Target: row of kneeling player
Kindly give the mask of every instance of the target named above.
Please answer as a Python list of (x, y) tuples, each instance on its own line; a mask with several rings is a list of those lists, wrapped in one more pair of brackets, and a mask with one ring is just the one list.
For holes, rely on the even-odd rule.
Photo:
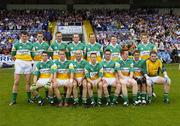
[[(70, 100), (73, 95), (73, 105), (79, 104), (78, 87), (82, 87), (80, 89), (82, 92), (81, 98), (84, 105), (88, 104), (92, 106), (96, 105), (101, 106), (102, 104), (102, 97), (105, 97), (106, 101), (105, 105), (116, 105), (118, 97), (122, 94), (123, 102), (123, 106), (128, 106), (130, 102), (128, 96), (128, 88), (132, 88), (132, 94), (133, 98), (132, 103), (134, 105), (142, 104), (151, 103), (152, 99), (152, 85), (156, 83), (159, 84), (163, 84), (164, 88), (164, 97), (163, 99), (164, 103), (169, 103), (169, 97), (168, 97), (170, 85), (170, 80), (168, 76), (165, 68), (162, 64), (162, 62), (157, 58), (157, 54), (154, 50), (150, 52), (150, 57), (148, 60), (144, 60), (140, 59), (140, 55), (138, 51), (134, 52), (134, 58), (128, 58), (128, 51), (122, 51), (122, 59), (117, 61), (111, 60), (111, 51), (107, 49), (104, 53), (104, 60), (98, 64), (97, 59), (97, 53), (90, 53), (90, 63), (83, 59), (81, 50), (77, 50), (75, 53), (75, 61), (66, 60), (65, 51), (59, 51), (59, 60), (55, 60), (53, 61), (48, 59), (48, 53), (46, 52), (42, 53), (43, 60), (36, 65), (36, 69), (34, 72), (34, 76), (33, 83), (31, 87), (31, 91), (33, 95), (40, 105), (44, 105), (44, 99), (38, 94), (38, 89), (44, 87), (48, 90), (49, 102), (54, 105), (54, 97), (56, 98), (56, 102), (59, 107), (63, 106), (67, 106), (70, 104)], [(66, 94), (64, 98), (62, 96), (59, 88), (66, 87), (65, 94)], [(111, 94), (108, 89), (109, 86), (115, 88), (113, 96), (110, 96)], [(94, 95), (94, 89), (97, 89), (97, 100), (95, 100)], [(163, 73), (164, 77), (159, 76), (160, 71)], [(87, 99), (90, 99), (90, 103), (87, 102)]]

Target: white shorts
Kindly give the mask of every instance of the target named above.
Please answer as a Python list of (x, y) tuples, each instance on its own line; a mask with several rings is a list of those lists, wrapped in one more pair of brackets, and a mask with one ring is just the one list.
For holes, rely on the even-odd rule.
[(111, 86), (111, 85), (115, 84), (116, 80), (116, 78), (104, 78), (104, 79), (107, 83), (107, 84)]
[(95, 85), (96, 84), (98, 80), (92, 80), (92, 85)]
[(77, 82), (80, 83), (83, 79), (84, 78), (76, 78)]
[(126, 76), (124, 80), (125, 80), (126, 84), (129, 85), (130, 84), (129, 81), (131, 78)]
[(32, 61), (27, 61), (16, 59), (15, 62), (15, 74), (31, 74), (32, 70)]
[(58, 86), (65, 86), (71, 81), (68, 79), (64, 80), (58, 79), (57, 78)]
[(48, 83), (49, 79), (50, 78), (39, 78), (37, 82), (37, 83), (42, 85), (43, 86)]
[(159, 77), (160, 76), (154, 76), (156, 77), (152, 77), (148, 78), (152, 81), (150, 82), (151, 84), (152, 85), (157, 82), (157, 81)]

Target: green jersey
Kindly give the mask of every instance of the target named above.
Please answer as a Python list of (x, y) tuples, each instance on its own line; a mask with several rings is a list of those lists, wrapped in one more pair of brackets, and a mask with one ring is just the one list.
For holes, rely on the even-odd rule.
[(59, 58), (59, 54), (58, 54), (60, 50), (65, 50), (66, 52), (67, 48), (67, 44), (63, 42), (60, 43), (56, 41), (53, 43), (51, 44), (53, 45), (51, 45), (49, 50), (53, 53), (51, 54), (54, 60), (60, 59)]
[(89, 42), (89, 45), (88, 43), (86, 47), (87, 61), (90, 62), (90, 54), (92, 53), (96, 53), (97, 55), (97, 61), (100, 62), (102, 61), (103, 51), (103, 45), (102, 47), (99, 43), (91, 44)]
[(74, 70), (75, 72), (75, 76), (73, 77), (78, 78), (84, 78), (85, 76), (85, 70), (84, 69), (85, 67), (88, 62), (86, 60), (82, 60), (79, 62), (76, 60), (75, 60), (71, 63), (73, 63)]
[(144, 73), (145, 73), (146, 69), (146, 67), (145, 60), (141, 59), (137, 61), (133, 60), (134, 73), (134, 77), (137, 78), (142, 78)]
[(54, 74), (56, 71), (57, 75), (57, 78), (63, 80), (70, 79), (70, 73), (73, 72), (74, 72), (74, 67), (71, 61), (70, 60), (66, 60), (63, 62), (59, 60), (55, 60), (54, 63), (55, 64), (51, 67), (54, 69), (53, 72)]
[(101, 66), (103, 67), (103, 77), (108, 78), (116, 78), (116, 75), (115, 77), (117, 67), (119, 66), (117, 62), (116, 64), (116, 62), (112, 60), (108, 61), (104, 60), (101, 62)]
[(39, 77), (40, 78), (50, 78), (52, 71), (51, 72), (51, 67), (53, 64), (53, 62), (49, 60), (46, 62), (42, 62), (44, 61), (39, 62), (36, 64), (36, 68), (34, 72), (32, 73), (35, 75)]
[(121, 71), (124, 76), (129, 76), (131, 71), (132, 73), (134, 71), (133, 66), (133, 60), (131, 59), (124, 60), (122, 59), (123, 60), (118, 60), (119, 66), (119, 68), (116, 68)]
[(33, 47), (32, 43), (28, 42), (25, 42), (25, 43), (20, 40), (18, 41), (13, 45), (11, 54), (13, 55), (11, 56), (15, 56), (16, 60), (17, 59), (28, 61), (32, 61), (32, 51)]
[(77, 44), (73, 42), (69, 44), (67, 48), (67, 52), (68, 50), (70, 60), (75, 60), (75, 53), (77, 50), (81, 50), (83, 52), (83, 56), (85, 56), (86, 51), (86, 47), (84, 43), (80, 42), (77, 43)]
[(33, 43), (33, 51), (32, 56), (35, 58), (32, 58), (36, 61), (41, 61), (42, 60), (42, 56), (41, 55), (43, 51), (48, 51), (49, 47), (48, 43), (43, 41), (42, 43), (38, 42)]
[(138, 44), (137, 49), (140, 53), (141, 58), (145, 60), (149, 58), (150, 51), (155, 50), (156, 51), (157, 50), (155, 45), (149, 42), (147, 44), (143, 44), (143, 43)]
[(108, 49), (112, 52), (111, 53), (112, 60), (116, 61), (120, 59), (121, 59), (120, 53), (122, 50), (121, 46), (118, 44), (115, 45), (115, 46), (111, 44), (107, 46), (106, 49)]
[(85, 70), (85, 74), (86, 78), (90, 78), (91, 80), (95, 80), (99, 78), (99, 77), (103, 77), (103, 68), (100, 63), (97, 63), (94, 65), (90, 63), (88, 63), (87, 65), (86, 63)]

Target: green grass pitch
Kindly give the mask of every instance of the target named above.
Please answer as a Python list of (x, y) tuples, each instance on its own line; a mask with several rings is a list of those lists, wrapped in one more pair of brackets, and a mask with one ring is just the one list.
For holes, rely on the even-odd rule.
[(11, 92), (13, 81), (13, 69), (0, 69), (0, 126), (102, 126), (162, 126), (180, 126), (180, 71), (178, 68), (178, 64), (167, 65), (167, 70), (169, 75), (172, 80), (170, 95), (171, 103), (167, 105), (162, 102), (163, 96), (163, 87), (155, 85), (155, 90), (157, 98), (153, 99), (153, 103), (151, 105), (141, 106), (130, 106), (126, 108), (122, 106), (122, 103), (120, 103), (115, 107), (100, 107), (90, 108), (86, 109), (80, 106), (76, 108), (71, 107), (65, 108), (58, 108), (50, 106), (46, 104), (45, 106), (41, 107), (36, 104), (31, 105), (27, 104), (26, 100), (25, 86), (22, 78), (19, 87), (19, 92), (17, 100), (17, 104), (14, 106), (8, 106), (9, 102), (10, 102)]

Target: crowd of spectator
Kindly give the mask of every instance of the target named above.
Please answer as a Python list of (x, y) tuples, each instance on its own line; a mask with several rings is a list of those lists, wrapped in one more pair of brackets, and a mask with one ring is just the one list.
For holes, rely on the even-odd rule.
[(17, 40), (19, 36), (18, 35), (20, 31), (25, 30), (30, 33), (30, 41), (35, 41), (35, 33), (38, 31), (44, 31), (46, 40), (49, 41), (52, 39), (52, 35), (48, 32), (48, 28), (49, 22), (53, 21), (57, 21), (58, 25), (65, 26), (72, 26), (76, 25), (81, 26), (84, 19), (90, 20), (91, 23), (97, 36), (97, 42), (105, 46), (109, 44), (110, 40), (110, 36), (115, 35), (117, 38), (119, 44), (124, 45), (131, 47), (132, 43), (135, 47), (140, 41), (140, 33), (146, 31), (149, 35), (149, 41), (155, 44), (158, 50), (158, 55), (164, 62), (169, 63), (176, 60), (176, 56), (180, 55), (180, 18), (178, 15), (168, 14), (160, 14), (157, 9), (137, 9), (121, 10), (117, 9), (113, 10), (103, 9), (97, 9), (87, 10), (83, 9), (69, 12), (65, 10), (55, 10), (52, 9), (48, 10), (10, 10), (12, 11), (4, 10), (0, 10), (0, 52), (2, 53), (4, 49), (10, 51), (13, 42)]

